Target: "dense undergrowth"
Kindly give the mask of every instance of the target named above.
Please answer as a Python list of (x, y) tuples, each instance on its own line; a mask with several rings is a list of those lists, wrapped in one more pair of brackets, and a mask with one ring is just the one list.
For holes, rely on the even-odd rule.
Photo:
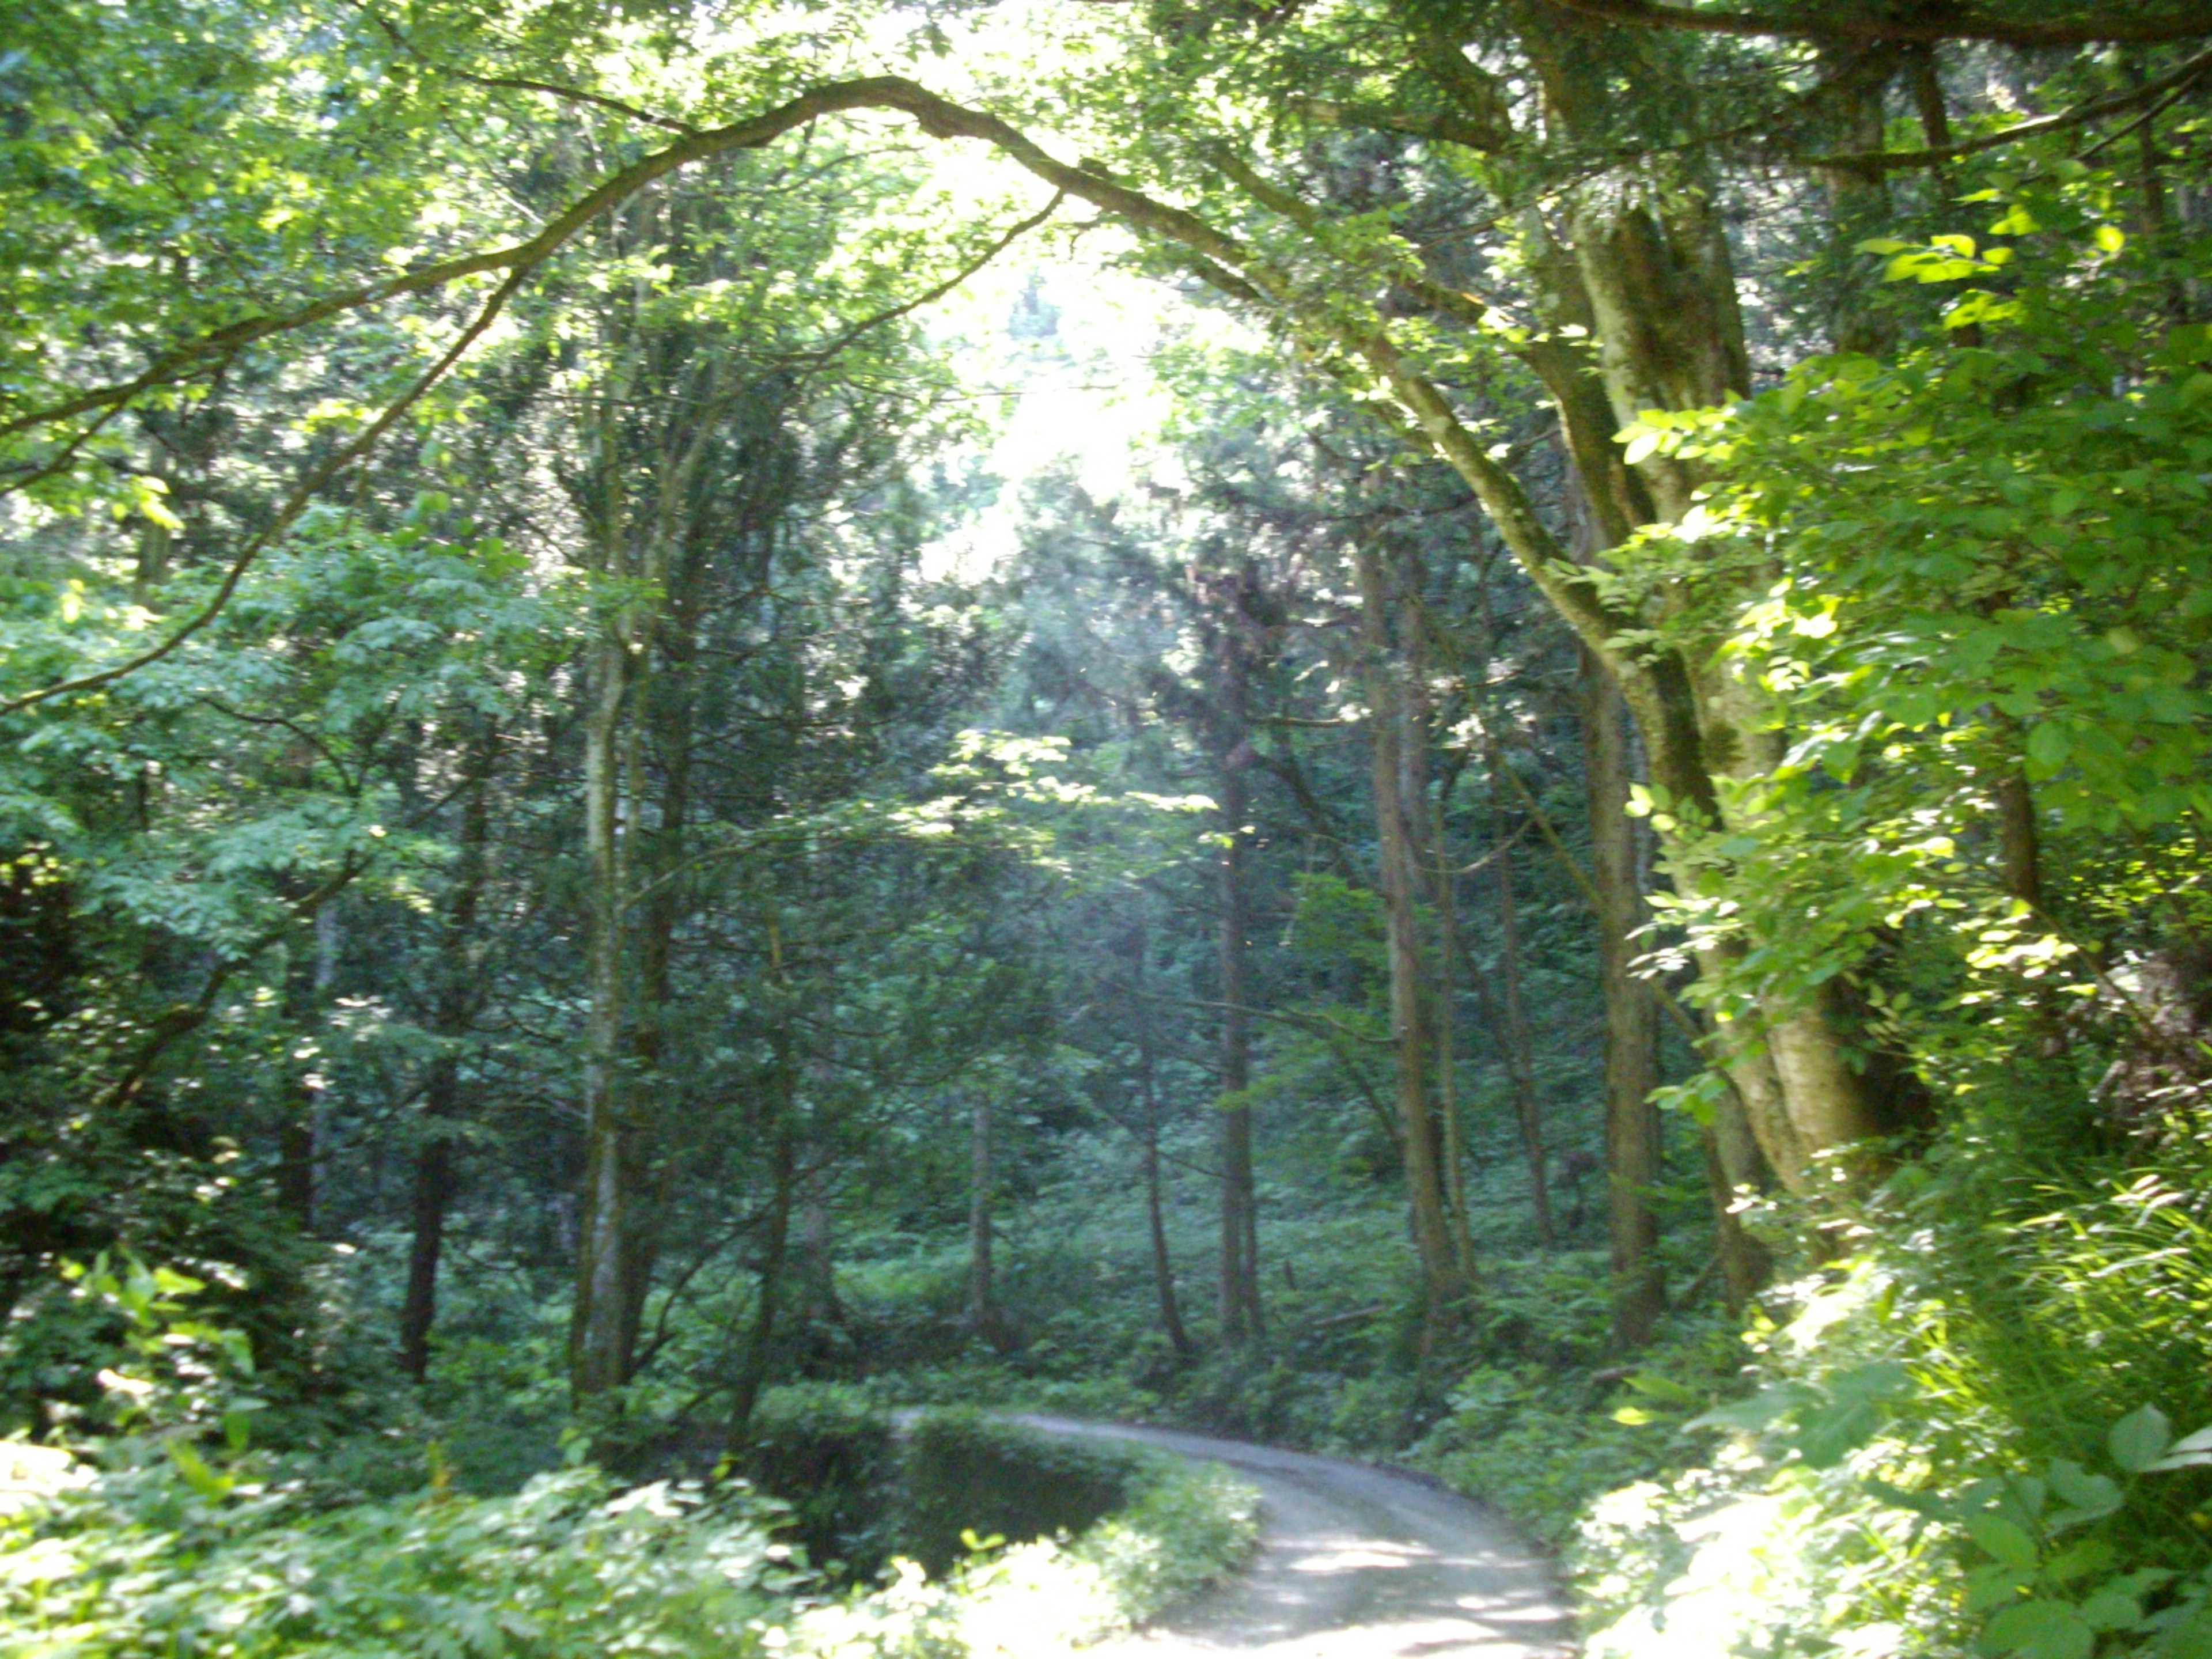
[(2025, 1654), (2035, 1659), (2212, 1652), (2212, 1440), (2197, 1431), (2212, 1425), (2212, 1143), (2193, 1121), (2120, 1132), (2087, 1111), (2066, 1117), (2014, 1094), (1985, 1103), (1886, 1183), (1812, 1231), (1781, 1204), (1753, 1218), (1783, 1256), (1783, 1278), (1740, 1316), (1691, 1275), (1652, 1346), (1624, 1357), (1609, 1344), (1603, 1261), (1594, 1252), (1493, 1260), (1475, 1314), (1453, 1351), (1421, 1358), (1410, 1344), (1404, 1303), (1340, 1308), (1361, 1281), (1322, 1254), (1299, 1257), (1309, 1293), (1275, 1297), (1279, 1322), (1267, 1346), (1177, 1368), (1139, 1344), (1115, 1364), (1047, 1340), (864, 1378), (853, 1398), (971, 1401), (1186, 1425), (1419, 1467), (1498, 1507), (1559, 1553), (1595, 1655)]
[[(98, 1470), (44, 1459), (0, 1521), (0, 1653), (14, 1656), (384, 1656), (444, 1659), (463, 1655), (551, 1659), (605, 1654), (874, 1656), (896, 1659), (1056, 1651), (1123, 1629), (1237, 1565), (1256, 1535), (1255, 1496), (1219, 1468), (1139, 1454), (1072, 1447), (966, 1413), (926, 1414), (897, 1444), (883, 1414), (786, 1402), (761, 1474), (793, 1492), (791, 1503), (745, 1480), (661, 1480), (627, 1488), (586, 1462), (532, 1477), (512, 1495), (468, 1497), (434, 1463), (428, 1485), (397, 1499), (343, 1501), (267, 1455), (204, 1450), (175, 1429), (108, 1444)], [(797, 1537), (873, 1561), (865, 1576), (845, 1559), (815, 1564)]]
[[(1030, 1438), (975, 1407), (1169, 1422), (1419, 1468), (1498, 1507), (1560, 1553), (1595, 1656), (1913, 1654), (2187, 1659), (2212, 1650), (2212, 1449), (2197, 1431), (2212, 1424), (2212, 1140), (2192, 1119), (2118, 1129), (2091, 1110), (2066, 1115), (2014, 1091), (1990, 1095), (1868, 1196), (1833, 1206), (1819, 1229), (1778, 1202), (1750, 1218), (1779, 1254), (1778, 1282), (1741, 1315), (1723, 1306), (1692, 1228), (1671, 1241), (1675, 1304), (1644, 1350), (1615, 1349), (1601, 1253), (1491, 1254), (1474, 1310), (1449, 1349), (1421, 1355), (1412, 1287), (1375, 1277), (1369, 1200), (1273, 1183), (1270, 1204), (1310, 1218), (1271, 1295), (1266, 1340), (1178, 1362), (1146, 1333), (1148, 1282), (1126, 1220), (1094, 1193), (1062, 1214), (1042, 1195), (1009, 1271), (1006, 1329), (991, 1344), (960, 1327), (958, 1253), (857, 1239), (840, 1288), (846, 1352), (886, 1358), (767, 1391), (719, 1485), (714, 1437), (695, 1455), (644, 1388), (598, 1443), (627, 1480), (562, 1464), (560, 1414), (458, 1364), (438, 1401), (312, 1448), (224, 1454), (237, 1346), (174, 1276), (109, 1269), (82, 1276), (66, 1294), (125, 1322), (137, 1358), (109, 1378), (109, 1407), (139, 1462), (12, 1528), (7, 1556), (15, 1626), (82, 1630), (90, 1651), (410, 1652), (443, 1629), (466, 1651), (563, 1652), (562, 1640), (672, 1651), (769, 1642), (791, 1652), (959, 1653), (1029, 1639), (1072, 1642), (1140, 1617), (1233, 1563), (1254, 1535), (1250, 1495), (1212, 1474)], [(1079, 1322), (1051, 1294), (1079, 1261), (1095, 1285)], [(1175, 1242), (1194, 1250), (1206, 1214), (1198, 1204), (1176, 1214)], [(969, 1545), (994, 1536), (1031, 1541), (971, 1557)]]

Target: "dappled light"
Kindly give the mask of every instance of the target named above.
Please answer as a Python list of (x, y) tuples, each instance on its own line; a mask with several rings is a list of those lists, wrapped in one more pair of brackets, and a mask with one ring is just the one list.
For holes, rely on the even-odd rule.
[(2201, 0), (17, 0), (0, 22), (0, 1659), (966, 1659), (1243, 1653), (1297, 1659), (2207, 1659), (2212, 1650), (2212, 9)]

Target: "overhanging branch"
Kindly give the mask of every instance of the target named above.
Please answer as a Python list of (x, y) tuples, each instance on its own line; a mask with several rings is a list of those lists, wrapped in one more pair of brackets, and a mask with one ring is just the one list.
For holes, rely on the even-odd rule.
[(2212, 70), (2212, 49), (2194, 56), (2176, 70), (2126, 92), (2092, 100), (2067, 111), (2022, 122), (1997, 132), (1942, 145), (1909, 150), (1855, 152), (1803, 157), (1805, 165), (1848, 172), (1871, 173), (1941, 166), (1954, 159), (1991, 150), (2035, 137), (2085, 125), (2107, 116), (2171, 100)]
[(1979, 9), (1943, 4), (1924, 6), (1904, 15), (1878, 16), (1826, 4), (1814, 15), (1705, 9), (1651, 0), (1543, 0), (1556, 9), (1626, 27), (1721, 34), (1832, 41), (1937, 44), (1954, 40), (1980, 40), (2027, 46), (2074, 46), (2103, 42), (2149, 44), (2191, 40), (2212, 34), (2212, 3), (2192, 0), (2145, 15), (2135, 0), (2107, 0), (2070, 20), (2008, 20)]

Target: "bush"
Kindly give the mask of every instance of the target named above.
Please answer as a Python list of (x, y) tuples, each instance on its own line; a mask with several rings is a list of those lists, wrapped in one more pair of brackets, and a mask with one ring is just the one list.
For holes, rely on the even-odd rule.
[(937, 1423), (927, 1443), (1019, 1458), (1065, 1492), (1073, 1470), (1112, 1463), (1134, 1493), (1130, 1505), (1070, 1544), (1047, 1538), (971, 1556), (935, 1582), (908, 1560), (882, 1585), (834, 1595), (776, 1539), (787, 1520), (781, 1505), (736, 1482), (711, 1490), (665, 1481), (622, 1492), (598, 1470), (579, 1467), (539, 1476), (511, 1497), (467, 1498), (441, 1484), (404, 1499), (319, 1510), (301, 1489), (268, 1485), (265, 1457), (203, 1458), (186, 1439), (120, 1441), (110, 1451), (137, 1460), (94, 1478), (59, 1453), (24, 1447), (8, 1463), (15, 1506), (0, 1511), (0, 1659), (68, 1654), (88, 1659), (593, 1659), (608, 1653), (747, 1659), (962, 1659), (962, 1656), (1033, 1656), (1119, 1631), (1237, 1564), (1256, 1535), (1256, 1495), (1218, 1469), (1150, 1456), (1109, 1457), (1017, 1431), (994, 1437), (970, 1422)]
[(714, 1493), (661, 1484), (617, 1495), (597, 1471), (578, 1468), (538, 1477), (512, 1498), (468, 1500), (434, 1490), (405, 1500), (311, 1514), (284, 1492), (258, 1488), (185, 1455), (111, 1475), (40, 1507), (0, 1517), (0, 1656), (66, 1651), (90, 1659), (221, 1653), (227, 1659), (346, 1655), (348, 1659), (447, 1659), (462, 1651), (518, 1659), (594, 1659), (606, 1652), (746, 1655), (763, 1652), (759, 1632), (805, 1584), (773, 1537), (776, 1510), (742, 1487)]
[(963, 1534), (1018, 1543), (1059, 1534), (1079, 1534), (1129, 1500), (1137, 1462), (1129, 1454), (1041, 1434), (971, 1410), (953, 1408), (921, 1413), (909, 1430), (902, 1462), (899, 1547), (933, 1573), (942, 1572), (968, 1552)]
[(889, 1559), (900, 1463), (895, 1426), (890, 1414), (861, 1389), (847, 1385), (808, 1383), (765, 1391), (755, 1409), (739, 1461), (744, 1474), (762, 1490), (790, 1507), (793, 1531), (811, 1562), (824, 1568), (840, 1563), (851, 1577), (872, 1577)]
[(2177, 1134), (2161, 1152), (2166, 1170), (2093, 1172), (2069, 1193), (2032, 1186), (1985, 1146), (1932, 1159), (1902, 1174), (1869, 1212), (1863, 1252), (1774, 1297), (1796, 1304), (1787, 1325), (1755, 1322), (1749, 1337), (1763, 1390), (1681, 1425), (1734, 1432), (1703, 1460), (1680, 1437), (1671, 1453), (1706, 1465), (1620, 1489), (1593, 1506), (1571, 1558), (1590, 1624), (1592, 1656), (1978, 1653), (1990, 1659), (2191, 1659), (2212, 1650), (2211, 1414), (2202, 1308), (2212, 1273), (2201, 1218), (2205, 1188), (2172, 1180), (2188, 1156)]
[(1121, 1616), (1128, 1622), (1139, 1621), (1224, 1576), (1247, 1559), (1258, 1538), (1258, 1493), (1218, 1464), (1195, 1464), (1158, 1454), (1136, 1459), (1132, 1476), (1139, 1489), (1133, 1500), (1078, 1540), (1073, 1553), (1097, 1565), (1114, 1589)]

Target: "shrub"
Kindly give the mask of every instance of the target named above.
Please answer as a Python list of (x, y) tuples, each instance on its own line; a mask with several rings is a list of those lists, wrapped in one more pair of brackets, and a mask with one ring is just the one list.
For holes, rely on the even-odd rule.
[(861, 1389), (847, 1385), (807, 1384), (770, 1389), (763, 1395), (754, 1412), (739, 1460), (743, 1472), (758, 1488), (790, 1506), (793, 1532), (811, 1563), (823, 1566), (841, 1563), (851, 1577), (872, 1577), (887, 1560), (892, 1539), (889, 1515), (896, 1501), (899, 1461), (895, 1425), (889, 1413)]
[(921, 1413), (909, 1429), (903, 1460), (898, 1546), (934, 1573), (943, 1571), (966, 1553), (963, 1534), (1018, 1542), (1083, 1531), (1129, 1499), (1135, 1463), (1129, 1454), (1036, 1432), (971, 1410), (953, 1408)]
[(434, 1490), (409, 1499), (311, 1514), (289, 1498), (216, 1472), (189, 1453), (110, 1475), (86, 1488), (0, 1519), (0, 1656), (68, 1651), (87, 1659), (222, 1654), (227, 1659), (343, 1655), (351, 1659), (447, 1659), (462, 1651), (513, 1659), (593, 1659), (603, 1654), (760, 1654), (762, 1630), (805, 1584), (773, 1536), (776, 1510), (742, 1487), (714, 1493), (661, 1484), (617, 1495), (598, 1472), (582, 1468), (537, 1477), (514, 1497), (470, 1500)]

